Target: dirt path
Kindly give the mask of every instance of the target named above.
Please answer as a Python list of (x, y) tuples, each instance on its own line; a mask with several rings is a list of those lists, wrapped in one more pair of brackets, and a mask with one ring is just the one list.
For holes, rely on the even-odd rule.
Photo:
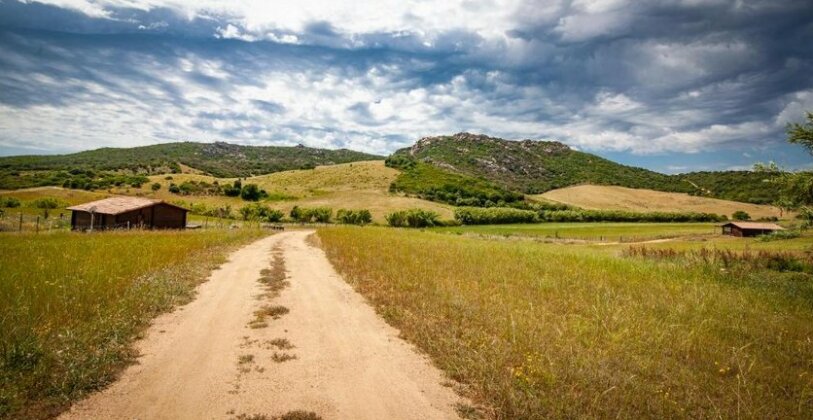
[[(310, 231), (292, 231), (265, 238), (239, 250), (201, 286), (196, 300), (173, 313), (159, 317), (137, 345), (143, 356), (110, 387), (78, 403), (61, 417), (65, 419), (224, 419), (243, 414), (280, 415), (293, 410), (312, 411), (326, 419), (406, 419), (457, 418), (454, 405), (463, 401), (447, 387), (442, 386), (443, 375), (397, 335), (333, 269), (321, 250), (305, 244)], [(261, 270), (270, 266), (272, 248), (282, 252), (291, 285), (272, 300), (256, 298), (264, 291), (258, 280)], [(270, 304), (286, 306), (290, 312), (274, 320), (268, 319), (268, 327), (254, 329), (247, 326), (260, 306)], [(293, 348), (271, 345), (273, 339), (287, 339)], [(280, 362), (273, 360), (274, 353), (297, 358)]]

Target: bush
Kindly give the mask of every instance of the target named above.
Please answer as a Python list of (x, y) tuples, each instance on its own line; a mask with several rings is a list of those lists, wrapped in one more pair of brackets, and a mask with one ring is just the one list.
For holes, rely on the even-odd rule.
[(399, 211), (388, 214), (385, 218), (390, 226), (397, 227), (411, 227), (416, 228), (436, 226), (441, 224), (438, 213), (421, 209), (411, 209), (409, 210)]
[(276, 223), (281, 221), (284, 215), (282, 211), (274, 209), (259, 203), (254, 203), (243, 206), (240, 210), (243, 220), (259, 221)]
[(336, 217), (339, 222), (345, 224), (363, 225), (368, 224), (372, 222), (372, 217), (370, 211), (365, 209), (363, 210), (357, 210), (339, 209)]
[(764, 242), (768, 242), (778, 240), (792, 239), (800, 237), (800, 232), (795, 230), (781, 230), (779, 231), (775, 231), (769, 234), (762, 235), (758, 236), (758, 240)]
[(49, 197), (44, 197), (46, 198), (41, 198), (33, 201), (32, 203), (34, 207), (41, 209), (54, 209), (66, 206), (65, 204), (59, 200), (55, 198)]
[(465, 225), (490, 224), (527, 223), (531, 223), (538, 222), (538, 215), (536, 211), (502, 207), (478, 208), (480, 207), (462, 207), (456, 209), (454, 213), (455, 220)]
[(241, 189), (236, 185), (240, 181), (236, 181), (234, 185), (226, 185), (223, 189), (224, 196), (225, 195), (231, 197), (235, 197), (240, 196), (241, 192)]
[(246, 184), (242, 189), (240, 195), (243, 200), (250, 201), (257, 201), (261, 198), (262, 194), (260, 188), (255, 184)]
[(751, 219), (750, 215), (746, 212), (741, 210), (738, 211), (737, 211), (732, 214), (732, 218), (733, 220), (742, 221), (751, 220)]
[(18, 199), (14, 197), (0, 197), (0, 207), (7, 208), (13, 208), (20, 207), (21, 204), (19, 199)]
[(316, 223), (329, 223), (333, 212), (331, 208), (324, 207), (312, 208), (301, 208), (297, 206), (294, 206), (290, 213), (290, 218), (297, 222), (304, 223), (318, 222)]
[(324, 207), (317, 208), (307, 209), (313, 220), (318, 223), (328, 223), (331, 221), (332, 213), (333, 213), (332, 209)]
[(157, 191), (161, 189), (161, 184), (157, 182), (151, 185), (151, 190), (153, 191)]
[(181, 193), (181, 190), (179, 186), (173, 183), (171, 183), (168, 188), (168, 191), (174, 194), (178, 194)]
[(680, 213), (652, 212), (644, 213), (610, 210), (560, 210), (558, 211), (541, 211), (539, 214), (539, 219), (546, 222), (719, 222), (725, 219), (723, 216), (709, 213), (700, 213), (690, 212)]

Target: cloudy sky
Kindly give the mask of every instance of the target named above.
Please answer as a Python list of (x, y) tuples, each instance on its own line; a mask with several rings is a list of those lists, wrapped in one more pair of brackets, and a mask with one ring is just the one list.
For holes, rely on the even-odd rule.
[(184, 140), (345, 148), (386, 154), (423, 136), (469, 131), (513, 139), (553, 139), (615, 160), (666, 172), (750, 167), (754, 162), (773, 160), (792, 168), (808, 167), (813, 159), (799, 148), (784, 143), (784, 126), (813, 108), (813, 6), (809, 0), (442, 0), (358, 0), (351, 2), (307, 0), (0, 0), (0, 155), (62, 153), (106, 146), (123, 147)]

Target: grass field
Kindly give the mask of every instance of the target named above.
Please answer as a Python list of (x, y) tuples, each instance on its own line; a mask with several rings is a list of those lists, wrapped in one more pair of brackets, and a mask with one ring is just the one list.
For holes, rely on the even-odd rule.
[[(422, 350), (494, 418), (808, 418), (813, 409), (813, 281), (808, 273), (746, 270), (721, 270), (718, 266), (621, 256), (622, 245), (606, 247), (495, 240), (404, 229), (395, 234), (390, 229), (368, 228), (327, 228), (317, 233), (328, 256), (345, 278), (374, 304), (379, 312)], [(705, 245), (732, 246), (733, 240), (712, 238)], [(739, 243), (756, 244), (754, 239), (741, 239)], [(765, 243), (781, 249), (781, 242)]]
[(132, 341), (154, 316), (190, 299), (195, 285), (204, 280), (212, 269), (223, 261), (227, 250), (266, 234), (257, 229), (175, 232), (134, 231), (87, 234), (64, 232), (41, 235), (25, 234), (0, 235), (0, 364), (0, 418), (47, 418), (58, 412), (73, 400), (113, 380), (117, 372), (135, 358), (130, 346)]
[(706, 223), (538, 223), (534, 224), (478, 225), (434, 228), (433, 231), (450, 233), (492, 236), (571, 239), (601, 241), (616, 241), (625, 242), (698, 235), (707, 235), (719, 233), (719, 229), (716, 224)]
[(544, 200), (562, 203), (588, 209), (622, 210), (644, 212), (702, 212), (726, 215), (730, 217), (735, 211), (742, 210), (747, 212), (754, 219), (764, 217), (781, 217), (780, 210), (772, 206), (751, 204), (703, 197), (692, 196), (681, 193), (671, 193), (642, 189), (635, 189), (613, 186), (579, 185), (550, 191), (535, 197)]
[[(268, 192), (272, 198), (264, 202), (271, 207), (282, 210), (287, 214), (294, 206), (307, 207), (325, 206), (333, 208), (334, 212), (341, 208), (370, 210), (376, 223), (386, 223), (384, 216), (394, 211), (415, 208), (421, 208), (438, 212), (443, 219), (452, 219), (452, 206), (441, 204), (388, 192), (389, 184), (400, 174), (397, 170), (385, 167), (383, 161), (368, 161), (318, 167), (314, 169), (286, 171), (244, 179), (242, 184), (255, 183)], [(43, 212), (39, 209), (31, 207), (26, 204), (39, 198), (50, 197), (57, 198), (68, 206), (107, 197), (113, 195), (133, 195), (165, 200), (170, 202), (179, 200), (189, 203), (201, 203), (211, 207), (229, 205), (235, 211), (248, 203), (238, 197), (189, 195), (185, 196), (169, 193), (168, 188), (171, 183), (180, 184), (186, 181), (205, 181), (211, 183), (217, 180), (220, 184), (233, 183), (235, 179), (216, 178), (199, 174), (189, 169), (188, 173), (150, 176), (150, 181), (140, 188), (124, 187), (108, 191), (92, 192), (51, 187), (36, 188), (11, 191), (0, 191), (0, 195), (6, 195), (18, 198), (24, 203), (22, 207), (7, 210), (7, 215), (12, 216), (21, 212), (26, 215), (35, 216)], [(161, 189), (154, 193), (150, 187), (155, 182), (161, 184)], [(56, 215), (65, 209), (50, 212)], [(9, 226), (15, 225), (13, 221), (8, 221)]]

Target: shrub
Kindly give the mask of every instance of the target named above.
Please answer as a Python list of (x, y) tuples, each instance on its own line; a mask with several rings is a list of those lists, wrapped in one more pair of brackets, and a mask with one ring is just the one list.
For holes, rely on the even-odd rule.
[(308, 210), (313, 220), (318, 223), (328, 223), (331, 221), (332, 213), (333, 213), (332, 209), (325, 207), (320, 207), (318, 208), (313, 208)]
[(244, 220), (272, 222), (273, 223), (280, 222), (285, 214), (282, 211), (274, 209), (259, 203), (253, 203), (244, 206), (240, 209), (240, 213)]
[(331, 208), (324, 207), (310, 208), (303, 208), (296, 206), (290, 211), (290, 216), (295, 222), (306, 223), (316, 222), (319, 223), (329, 223), (333, 212)]
[(345, 224), (363, 225), (368, 224), (372, 222), (372, 217), (370, 211), (365, 209), (361, 210), (357, 210), (339, 209), (336, 217), (339, 222)]
[(60, 207), (64, 207), (64, 203), (59, 200), (55, 198), (49, 197), (44, 197), (46, 198), (41, 198), (33, 201), (32, 203), (34, 207), (41, 209), (55, 209)]
[(742, 221), (750, 220), (751, 219), (750, 215), (747, 212), (740, 210), (738, 211), (737, 211), (732, 214), (732, 218), (733, 220)]
[[(246, 184), (242, 189), (240, 195), (243, 200), (250, 201), (257, 201), (261, 198), (262, 194), (260, 188), (255, 184)], [(235, 186), (236, 188), (236, 181)]]
[(531, 223), (538, 222), (538, 215), (535, 211), (501, 207), (480, 208), (478, 207), (462, 207), (456, 209), (454, 213), (455, 220), (465, 225), (490, 224), (525, 223)]
[(539, 219), (546, 222), (718, 222), (724, 220), (722, 216), (709, 213), (698, 213), (692, 212), (678, 213), (656, 212), (641, 213), (612, 210), (559, 210), (557, 211), (541, 211), (539, 214)]
[(441, 224), (438, 213), (421, 209), (411, 209), (409, 210), (399, 211), (388, 214), (385, 217), (389, 225), (395, 227), (411, 227), (415, 228), (436, 226)]
[(224, 195), (231, 197), (235, 197), (240, 196), (241, 190), (237, 185), (239, 181), (235, 181), (235, 185), (227, 185), (223, 187), (223, 191)]
[(769, 234), (761, 235), (757, 239), (763, 242), (768, 242), (778, 240), (792, 239), (800, 237), (800, 232), (795, 230), (781, 230), (779, 231), (775, 231)]
[(19, 199), (18, 199), (14, 197), (0, 197), (0, 207), (7, 208), (13, 208), (20, 207), (21, 204)]
[(151, 185), (151, 189), (152, 191), (156, 191), (160, 190), (161, 186), (161, 184), (157, 182)]
[(168, 191), (174, 194), (178, 194), (181, 193), (181, 190), (179, 186), (173, 183), (171, 183), (168, 188)]

